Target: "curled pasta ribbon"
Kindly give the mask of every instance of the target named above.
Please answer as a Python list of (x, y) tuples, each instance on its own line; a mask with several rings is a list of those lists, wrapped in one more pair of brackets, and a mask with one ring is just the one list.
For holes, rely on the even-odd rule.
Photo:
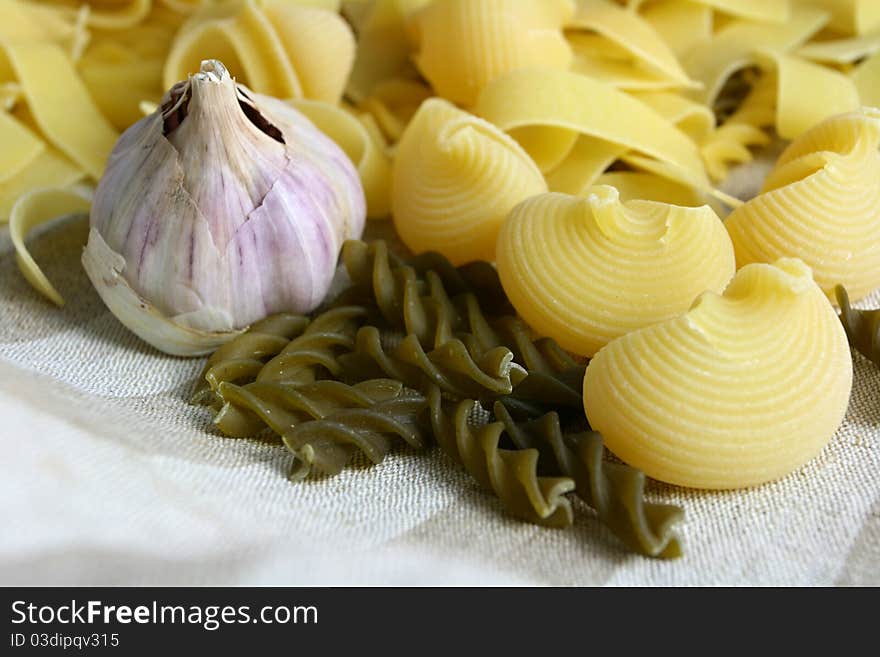
[(762, 193), (731, 214), (725, 223), (734, 245), (738, 266), (756, 262), (772, 262), (783, 256), (799, 257), (810, 266), (816, 281), (829, 298), (834, 300), (834, 286), (843, 283), (855, 300), (861, 298), (880, 285), (880, 253), (875, 247), (880, 235), (880, 109), (866, 108), (860, 111), (832, 117), (802, 135), (785, 150), (766, 180)]
[(322, 101), (304, 100), (294, 100), (291, 104), (302, 113), (323, 132), (339, 145), (357, 167), (367, 202), (367, 216), (372, 219), (387, 218), (390, 210), (391, 161), (384, 152), (385, 144), (375, 125), (367, 118), (359, 118), (342, 108)]
[[(20, 86), (22, 95), (35, 124), (48, 144), (61, 152), (94, 179), (100, 178), (110, 152), (118, 137), (116, 130), (101, 114), (76, 72), (68, 55), (56, 43), (34, 40), (16, 41), (0, 39), (0, 68), (8, 67)], [(47, 180), (43, 185), (53, 184)]]
[(586, 198), (551, 193), (530, 198), (514, 208), (500, 233), (497, 254), (498, 271), (505, 290), (521, 317), (540, 334), (554, 338), (564, 349), (590, 357), (610, 341), (635, 329), (674, 317), (687, 309), (697, 294), (705, 290), (722, 291), (734, 274), (734, 253), (722, 222), (709, 207), (688, 208), (647, 201), (620, 202), (618, 191), (611, 187), (594, 187)]
[(792, 0), (693, 0), (698, 3), (727, 14), (760, 22), (775, 23), (781, 23), (789, 19), (791, 14), (790, 6)]
[(409, 34), (408, 20), (414, 12), (428, 4), (431, 0), (376, 0), (369, 3), (346, 3), (344, 10), (347, 19), (353, 24), (358, 35), (355, 60), (346, 88), (346, 97), (359, 104), (373, 94), (376, 86), (390, 79), (402, 79), (413, 80), (419, 77), (412, 60), (412, 47)]
[[(88, 11), (85, 15), (86, 22), (89, 26), (105, 30), (115, 30), (133, 27), (143, 20), (149, 13), (153, 5), (153, 0), (90, 0), (88, 4)], [(41, 3), (47, 5), (46, 9), (60, 9), (72, 17), (76, 15), (82, 5), (78, 0), (51, 0)]]
[(702, 83), (702, 88), (689, 92), (694, 99), (707, 106), (713, 105), (727, 80), (737, 72), (756, 63), (757, 53), (764, 51), (785, 53), (801, 45), (822, 28), (829, 21), (827, 12), (806, 8), (798, 8), (786, 22), (780, 24), (758, 23), (742, 20), (733, 21), (720, 29), (709, 41), (693, 47), (683, 58), (683, 65), (690, 77)]
[(645, 474), (627, 465), (605, 461), (603, 438), (596, 432), (563, 434), (558, 415), (552, 412), (527, 422), (516, 423), (505, 407), (505, 402), (499, 401), (494, 404), (494, 416), (504, 424), (506, 432), (518, 449), (537, 449), (539, 453), (539, 469), (543, 472), (571, 478), (575, 483), (575, 492), (588, 505), (597, 511), (598, 519), (628, 547), (647, 556), (663, 558), (676, 558), (682, 554), (680, 543), (674, 529), (683, 519), (683, 510), (678, 506), (646, 503), (644, 499)]
[(850, 345), (880, 368), (880, 310), (863, 310), (851, 308), (848, 292), (841, 284), (835, 287), (836, 299), (841, 311), (840, 318), (845, 330)]
[(458, 109), (445, 100), (433, 98), (424, 102), (407, 128), (398, 146), (393, 166), (391, 203), (394, 225), (403, 242), (415, 253), (432, 250), (442, 253), (455, 265), (477, 260), (494, 260), (495, 241), (500, 227), (509, 211), (518, 201), (546, 190), (546, 184), (539, 170), (519, 144), (490, 123)]
[(685, 87), (692, 84), (674, 53), (650, 25), (636, 13), (628, 11), (610, 0), (577, 0), (575, 14), (565, 27), (569, 29), (585, 29), (597, 33), (631, 55), (635, 65), (651, 70), (674, 85)]
[(166, 61), (164, 71), (164, 87), (168, 88), (199, 68), (199, 63), (208, 50), (221, 59), (239, 80), (257, 92), (285, 99), (306, 97), (334, 103), (340, 99), (354, 59), (355, 41), (349, 27), (337, 13), (320, 8), (288, 3), (281, 0), (245, 0), (240, 6), (235, 3), (195, 14), (177, 34)]
[(778, 84), (776, 131), (781, 138), (794, 139), (823, 120), (834, 115), (858, 109), (860, 105), (858, 90), (850, 78), (836, 71), (795, 57), (774, 53), (769, 55), (776, 65)]
[(752, 264), (741, 269), (721, 297), (709, 291), (699, 296), (689, 311), (674, 319), (638, 330), (613, 341), (589, 363), (584, 382), (584, 405), (590, 425), (602, 434), (609, 449), (625, 462), (662, 481), (695, 488), (728, 489), (752, 486), (782, 478), (811, 459), (828, 443), (845, 415), (852, 383), (852, 364), (845, 332), (826, 297), (814, 283), (809, 268), (797, 259), (782, 259), (773, 264)]
[(852, 71), (851, 77), (859, 93), (860, 98), (863, 104), (867, 106), (880, 107), (880, 52), (868, 58)]
[(700, 149), (709, 175), (715, 180), (723, 180), (727, 177), (731, 164), (743, 164), (752, 160), (753, 156), (749, 148), (764, 146), (770, 143), (770, 138), (764, 130), (776, 124), (776, 100), (778, 83), (774, 74), (767, 73), (759, 78), (735, 112), (720, 126), (702, 139)]
[(310, 323), (306, 316), (283, 313), (273, 315), (250, 326), (246, 331), (220, 347), (209, 358), (198, 380), (190, 403), (212, 405), (220, 400), (216, 393), (222, 382), (248, 383), (255, 380), (266, 361), (279, 353), (288, 345), (290, 341), (303, 333)]
[(69, 190), (49, 188), (32, 190), (19, 197), (12, 209), (9, 225), (10, 236), (15, 250), (18, 268), (30, 284), (45, 297), (60, 307), (64, 304), (63, 298), (41, 270), (27, 250), (24, 242), (28, 232), (39, 225), (65, 215), (78, 214), (88, 214), (92, 203), (81, 195)]
[(469, 474), (483, 487), (494, 492), (508, 511), (517, 517), (536, 524), (560, 528), (571, 526), (573, 519), (571, 503), (564, 495), (575, 488), (575, 482), (567, 476), (551, 477), (538, 476), (537, 472), (539, 452), (535, 449), (508, 450), (498, 447), (505, 430), (503, 422), (494, 422), (481, 427), (469, 425), (469, 417), (477, 402), (473, 400), (462, 400), (450, 412), (444, 409), (439, 388), (431, 387), (427, 395), (429, 420), (435, 439), (447, 454), (465, 467)]
[[(710, 187), (695, 144), (688, 136), (646, 104), (608, 85), (571, 72), (518, 70), (498, 78), (485, 88), (475, 108), (476, 113), (518, 139), (543, 171), (551, 171), (568, 158), (591, 160), (606, 159), (596, 155), (594, 151), (613, 154), (630, 150), (653, 159), (661, 165), (656, 172), (701, 188)], [(574, 147), (579, 136), (590, 138), (580, 147)], [(581, 169), (585, 163), (577, 161), (576, 165), (563, 164), (571, 169)]]
[(837, 32), (849, 35), (863, 35), (880, 27), (880, 5), (872, 0), (797, 0), (801, 4), (813, 6), (830, 12), (831, 18), (828, 26)]
[(383, 134), (391, 142), (395, 143), (400, 140), (406, 127), (422, 103), (432, 95), (430, 89), (420, 82), (396, 78), (384, 81), (375, 85), (372, 93), (359, 104), (359, 109), (370, 113)]
[(796, 53), (800, 57), (821, 63), (842, 65), (856, 62), (872, 55), (880, 50), (880, 31), (860, 37), (855, 37), (810, 43), (801, 47)]
[(569, 67), (572, 56), (571, 50), (562, 33), (562, 27), (572, 15), (573, 3), (569, 0), (449, 0), (433, 3), (414, 15), (413, 22), (419, 49), (414, 61), (439, 96), (463, 105), (472, 105), (483, 88), (495, 78), (506, 72), (525, 67), (564, 70)]
[(668, 0), (664, 2), (651, 4), (640, 9), (640, 15), (649, 24), (679, 59), (693, 48), (710, 40), (713, 32), (713, 18), (712, 9), (704, 3), (699, 4), (688, 0)]

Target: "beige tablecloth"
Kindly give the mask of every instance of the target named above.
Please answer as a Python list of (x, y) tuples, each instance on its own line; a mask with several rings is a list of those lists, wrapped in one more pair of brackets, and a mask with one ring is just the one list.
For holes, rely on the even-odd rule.
[[(203, 361), (166, 357), (137, 340), (105, 309), (78, 264), (86, 223), (77, 219), (61, 221), (32, 239), (33, 252), (68, 303), (56, 309), (31, 290), (17, 271), (5, 229), (0, 242), (0, 584), (181, 584), (313, 584), (762, 585), (880, 584), (880, 371), (858, 355), (855, 360), (854, 393), (844, 425), (817, 459), (782, 481), (744, 492), (707, 493), (651, 484), (649, 498), (684, 505), (687, 516), (681, 530), (686, 556), (674, 562), (655, 561), (625, 552), (585, 509), (579, 506), (575, 526), (566, 530), (541, 529), (507, 517), (497, 501), (436, 448), (422, 453), (400, 449), (378, 466), (357, 465), (337, 477), (292, 484), (285, 477), (289, 457), (283, 448), (252, 441), (227, 439), (208, 431), (210, 414), (185, 402)], [(732, 178), (728, 187), (742, 195), (758, 174), (753, 169)]]

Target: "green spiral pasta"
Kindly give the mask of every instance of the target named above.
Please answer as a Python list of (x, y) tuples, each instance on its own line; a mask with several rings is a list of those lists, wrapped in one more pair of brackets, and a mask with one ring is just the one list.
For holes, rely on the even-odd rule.
[(836, 299), (841, 310), (840, 318), (845, 330), (850, 345), (880, 368), (880, 310), (859, 310), (851, 307), (847, 290), (841, 285), (836, 285), (835, 290)]
[[(408, 336), (414, 335), (425, 349), (438, 348), (454, 338), (460, 339), (475, 360), (485, 353), (503, 346), (511, 350), (517, 363), (524, 365), (529, 375), (512, 393), (524, 408), (536, 412), (549, 406), (582, 410), (582, 382), (585, 365), (577, 363), (553, 341), (547, 338), (532, 342), (522, 321), (510, 316), (488, 319), (481, 307), (481, 298), (506, 299), (495, 269), (486, 262), (455, 268), (443, 256), (433, 253), (419, 256), (419, 267), (407, 265), (389, 252), (384, 242), (347, 241), (342, 249), (343, 260), (360, 298), (371, 296), (387, 324)], [(482, 290), (482, 298), (473, 293), (474, 289)]]
[(557, 413), (550, 412), (537, 419), (522, 423), (516, 423), (502, 402), (496, 402), (493, 410), (496, 418), (518, 449), (536, 449), (540, 454), (539, 465), (542, 471), (573, 478), (577, 495), (596, 511), (599, 519), (628, 547), (648, 556), (672, 559), (681, 555), (681, 547), (674, 530), (683, 517), (682, 509), (674, 505), (650, 504), (644, 501), (645, 474), (629, 466), (604, 460), (604, 444), (601, 435), (593, 431), (563, 434)]
[(338, 355), (353, 349), (356, 331), (369, 319), (369, 310), (362, 306), (342, 306), (325, 311), (313, 319), (299, 336), (293, 339), (261, 369), (257, 377), (257, 381), (282, 381), (286, 383), (305, 383), (313, 381), (321, 374), (325, 372), (334, 377), (338, 377), (340, 370), (336, 359)]
[(569, 477), (538, 477), (537, 472), (539, 453), (536, 449), (506, 450), (498, 446), (505, 429), (504, 423), (495, 422), (479, 427), (472, 427), (467, 421), (477, 401), (467, 399), (456, 403), (451, 411), (445, 410), (440, 389), (432, 385), (427, 392), (429, 422), (435, 438), (444, 451), (463, 466), (478, 483), (495, 493), (509, 512), (522, 519), (540, 525), (561, 528), (571, 525), (573, 518), (572, 506), (564, 494), (575, 489), (575, 482)]
[(213, 405), (220, 401), (215, 391), (223, 381), (245, 382), (254, 380), (266, 361), (284, 349), (292, 339), (300, 335), (310, 323), (306, 316), (282, 313), (274, 315), (255, 323), (244, 333), (217, 349), (208, 360), (199, 378), (191, 401), (196, 404)]
[(423, 446), (423, 435), (414, 422), (417, 413), (424, 405), (424, 398), (405, 390), (401, 382), (385, 379), (375, 379), (350, 386), (337, 381), (326, 380), (303, 384), (258, 381), (242, 386), (226, 382), (220, 384), (218, 391), (224, 403), (214, 422), (226, 435), (251, 434), (254, 428), (267, 426), (280, 437), (294, 457), (290, 477), (295, 480), (302, 479), (314, 469), (327, 474), (337, 474), (359, 450), (375, 463), (380, 462), (391, 448), (391, 438), (395, 435), (415, 447)]
[(357, 381), (385, 376), (400, 381), (412, 389), (422, 390), (429, 385), (437, 386), (446, 394), (459, 398), (467, 397), (492, 398), (511, 393), (516, 385), (526, 376), (526, 372), (514, 362), (512, 353), (503, 346), (484, 352), (476, 360), (462, 341), (454, 338), (446, 341), (435, 349), (426, 352), (414, 334), (406, 335), (395, 348), (383, 348), (381, 332), (375, 326), (363, 326), (357, 333), (353, 352), (340, 355), (337, 361), (346, 380)]

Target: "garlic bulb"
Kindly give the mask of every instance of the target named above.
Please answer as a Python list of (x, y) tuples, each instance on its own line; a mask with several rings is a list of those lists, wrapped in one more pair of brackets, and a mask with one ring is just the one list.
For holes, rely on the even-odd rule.
[(255, 321), (278, 311), (309, 312), (321, 302), (330, 286), (343, 240), (361, 236), (366, 212), (364, 194), (356, 169), (341, 150), (300, 113), (280, 100), (256, 94), (236, 83), (218, 60), (203, 61), (200, 72), (172, 87), (157, 110), (131, 127), (117, 142), (96, 192), (90, 218), (91, 230), (83, 258), (84, 267), (105, 303), (123, 324), (151, 344), (170, 354), (193, 355), (210, 352)]

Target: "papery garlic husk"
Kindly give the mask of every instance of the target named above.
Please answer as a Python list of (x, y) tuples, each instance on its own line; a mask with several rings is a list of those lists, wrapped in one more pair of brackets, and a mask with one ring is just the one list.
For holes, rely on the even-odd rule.
[(177, 355), (196, 355), (210, 352), (255, 321), (275, 312), (309, 312), (322, 302), (331, 284), (342, 242), (362, 235), (366, 211), (364, 194), (356, 169), (341, 149), (296, 110), (280, 100), (254, 93), (234, 81), (220, 61), (206, 60), (197, 74), (171, 88), (157, 111), (132, 126), (119, 138), (96, 192), (90, 218), (91, 231), (83, 257), (84, 268), (105, 303), (124, 325), (160, 350)]

